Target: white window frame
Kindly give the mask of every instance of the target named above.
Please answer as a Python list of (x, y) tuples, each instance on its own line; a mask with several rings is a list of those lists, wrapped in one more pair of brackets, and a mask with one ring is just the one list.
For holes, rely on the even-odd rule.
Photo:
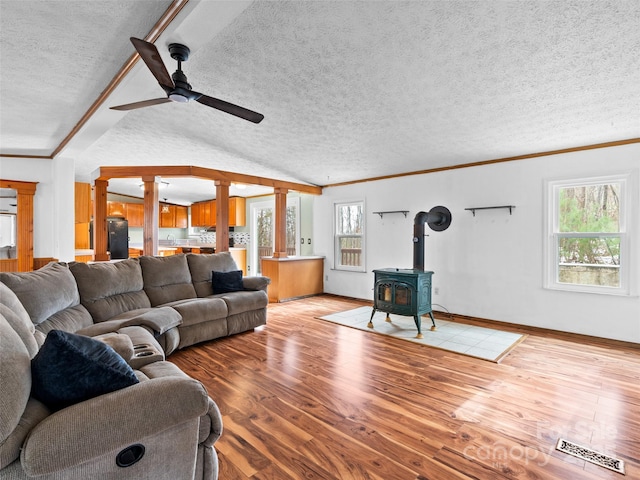
[[(338, 201), (334, 202), (333, 215), (334, 254), (334, 269), (337, 270), (357, 272), (366, 272), (366, 250), (365, 246), (366, 218), (366, 206), (364, 200), (355, 200), (351, 201)], [(355, 235), (346, 235), (338, 234), (337, 213), (339, 208), (348, 205), (360, 205), (362, 209), (362, 234), (358, 235), (361, 239), (361, 266), (356, 266), (342, 265), (341, 260), (340, 239), (344, 237), (352, 237)]]
[[(251, 239), (257, 239), (257, 210), (269, 208), (275, 211), (275, 197), (269, 200), (260, 202), (252, 202), (250, 208), (250, 215), (249, 232)], [(301, 206), (300, 197), (291, 197), (287, 196), (287, 208), (294, 206), (297, 212), (296, 219), (296, 240), (295, 238), (296, 251), (295, 256), (300, 256), (301, 232)], [(252, 268), (249, 275), (257, 275), (259, 258), (258, 253), (257, 240), (254, 240), (250, 246), (249, 258), (250, 262), (249, 265), (256, 265), (256, 267)], [(275, 245), (275, 228), (272, 234), (272, 245)]]
[[(633, 217), (637, 214), (632, 198), (637, 197), (635, 177), (637, 172), (582, 178), (551, 180), (545, 181), (546, 214), (544, 247), (545, 253), (544, 287), (548, 289), (565, 291), (628, 296), (634, 294), (637, 274), (637, 266), (638, 260), (634, 248), (636, 241), (635, 231), (637, 227)], [(620, 237), (620, 283), (618, 287), (562, 283), (558, 281), (559, 275), (559, 263), (558, 259), (559, 239), (566, 237), (581, 237), (586, 238), (601, 237)], [(590, 232), (580, 233), (559, 232), (559, 193), (562, 188), (604, 184), (615, 183), (620, 184), (619, 227), (619, 232), (613, 233)]]

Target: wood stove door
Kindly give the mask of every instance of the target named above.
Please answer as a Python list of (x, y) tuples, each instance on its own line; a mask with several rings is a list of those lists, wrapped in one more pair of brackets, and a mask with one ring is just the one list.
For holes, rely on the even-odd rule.
[(394, 313), (402, 315), (414, 315), (417, 301), (415, 287), (407, 283), (385, 279), (377, 281), (374, 288), (375, 294), (374, 301), (374, 309), (381, 310), (390, 313)]

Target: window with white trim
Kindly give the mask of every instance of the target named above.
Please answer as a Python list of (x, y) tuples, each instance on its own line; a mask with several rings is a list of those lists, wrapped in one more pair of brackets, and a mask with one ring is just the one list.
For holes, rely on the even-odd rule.
[(547, 182), (548, 205), (547, 232), (547, 264), (546, 287), (561, 290), (629, 295), (632, 264), (630, 260), (629, 216), (630, 204), (630, 174), (552, 181)]
[(365, 272), (364, 225), (364, 201), (352, 202), (336, 203), (334, 211), (335, 221), (334, 235), (335, 237), (334, 249), (335, 259), (334, 265), (335, 269)]

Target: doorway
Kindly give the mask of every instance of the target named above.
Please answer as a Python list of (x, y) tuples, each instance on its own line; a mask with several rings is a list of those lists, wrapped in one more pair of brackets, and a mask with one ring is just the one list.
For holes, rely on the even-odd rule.
[[(261, 275), (261, 265), (260, 258), (267, 256), (272, 256), (274, 251), (275, 237), (275, 200), (261, 202), (256, 202), (251, 205), (250, 213), (251, 217), (250, 227), (251, 249), (250, 256), (251, 264), (250, 275)], [(294, 197), (292, 198), (287, 198), (286, 229), (286, 250), (288, 256), (296, 256), (300, 254), (300, 197)]]

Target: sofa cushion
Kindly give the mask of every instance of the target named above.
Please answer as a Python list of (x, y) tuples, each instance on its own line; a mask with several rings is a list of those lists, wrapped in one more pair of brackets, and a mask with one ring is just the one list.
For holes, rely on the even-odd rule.
[(29, 353), (25, 345), (6, 319), (0, 313), (0, 382), (2, 393), (0, 397), (0, 444), (1, 446), (17, 426), (28, 402), (31, 389), (30, 360)]
[(82, 401), (133, 385), (139, 382), (132, 368), (107, 344), (92, 338), (52, 329), (47, 336), (45, 342), (31, 364), (33, 386), (32, 391), (33, 396), (52, 409), (58, 410)]
[(32, 323), (28, 313), (18, 298), (12, 290), (3, 283), (0, 282), (0, 314), (4, 315), (9, 324), (18, 335), (28, 350), (31, 359), (37, 353), (39, 346), (34, 338), (35, 328), (33, 323)]
[(245, 312), (263, 309), (267, 307), (268, 303), (268, 294), (261, 290), (258, 291), (229, 292), (218, 296), (226, 303), (228, 311), (228, 316), (239, 314)]
[(213, 294), (218, 294), (223, 293), (234, 292), (243, 290), (243, 280), (242, 282), (243, 273), (240, 269), (234, 271), (224, 272), (212, 271), (212, 284)]
[(171, 303), (171, 308), (178, 312), (182, 317), (182, 326), (190, 326), (214, 320), (226, 318), (229, 315), (227, 305), (221, 298), (214, 297), (212, 298), (199, 298), (186, 301)]
[(150, 301), (143, 289), (143, 280), (141, 267), (137, 258), (131, 258), (120, 262), (87, 264), (74, 262), (70, 264), (70, 269), (77, 282), (81, 302), (93, 317), (94, 322), (101, 322), (128, 311), (138, 309), (151, 307)]
[(187, 254), (187, 260), (193, 284), (198, 297), (206, 297), (213, 294), (212, 279), (212, 271), (223, 272), (238, 270), (238, 266), (229, 252), (221, 252), (214, 254)]
[(150, 300), (153, 307), (175, 301), (196, 297), (196, 292), (193, 286), (191, 276), (187, 262), (186, 255), (182, 254), (178, 254), (165, 257), (144, 256), (139, 258), (142, 269), (144, 281), (144, 289)]
[(14, 273), (4, 272), (0, 273), (0, 280), (14, 291), (35, 325), (42, 323), (54, 314), (67, 308), (78, 305), (80, 301), (79, 294), (75, 279), (71, 273), (67, 264), (52, 262), (36, 271)]

